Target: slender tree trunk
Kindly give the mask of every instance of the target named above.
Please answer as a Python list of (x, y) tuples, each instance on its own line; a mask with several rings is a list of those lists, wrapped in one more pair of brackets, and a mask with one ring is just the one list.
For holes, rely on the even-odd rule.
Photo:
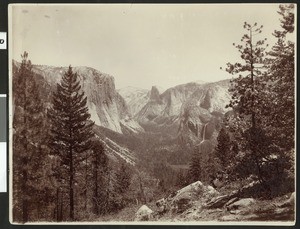
[(98, 158), (96, 152), (93, 152), (95, 158), (93, 159), (95, 159), (94, 170), (94, 199), (93, 203), (94, 205), (94, 212), (97, 216), (99, 214), (98, 199)]
[(87, 197), (88, 181), (88, 168), (87, 161), (88, 163), (87, 156), (87, 152), (85, 152), (85, 194), (84, 192), (85, 196), (85, 203), (84, 207), (86, 214), (87, 212)]
[(56, 209), (57, 211), (56, 206), (53, 210), (53, 217), (52, 218), (57, 220), (57, 213)]
[(111, 175), (109, 171), (107, 174), (108, 175), (107, 178), (107, 183), (105, 197), (104, 196), (105, 200), (105, 205), (103, 209), (103, 212), (106, 213), (110, 211), (111, 210), (110, 207), (110, 179), (111, 179), (110, 175)]
[(60, 220), (59, 215), (59, 188), (57, 188), (56, 193), (56, 221), (58, 222)]
[(146, 204), (147, 202), (144, 192), (144, 191), (141, 178), (139, 174), (139, 184), (140, 188), (141, 198), (142, 203)]
[[(250, 64), (251, 72), (251, 89), (252, 93), (251, 100), (251, 109), (252, 127), (252, 131), (254, 131), (250, 134), (252, 135), (256, 134), (254, 132), (256, 129), (256, 122), (254, 106), (254, 92), (255, 88), (254, 79), (254, 64), (253, 55), (252, 36), (252, 27), (250, 30), (250, 50), (251, 60)], [(256, 149), (255, 150), (255, 146), (252, 147), (252, 152), (255, 158), (255, 163), (257, 167), (259, 181), (262, 183), (264, 182), (261, 171), (261, 167), (259, 161)]]
[[(23, 164), (24, 168), (22, 168), (22, 176), (23, 174), (22, 181), (22, 188), (21, 192), (23, 193), (22, 202), (22, 219), (23, 223), (28, 222), (28, 197), (27, 192), (28, 192), (27, 188), (28, 172), (27, 174), (28, 164), (27, 155), (26, 155), (24, 159), (24, 162), (26, 163)], [(26, 132), (25, 136), (23, 136), (25, 139), (24, 152), (21, 153), (27, 154), (28, 152), (27, 149), (27, 116), (26, 118), (27, 112), (27, 95), (26, 90), (27, 88), (26, 79), (24, 79), (24, 94), (21, 96), (24, 96), (24, 112), (23, 116), (24, 128), (26, 128)]]
[[(40, 219), (41, 213), (40, 215), (41, 209), (41, 203), (39, 200), (37, 203), (37, 220), (40, 221)], [(45, 207), (45, 206), (44, 205), (44, 207)]]
[(63, 221), (63, 205), (64, 207), (63, 203), (64, 205), (63, 196), (63, 191), (61, 191), (60, 204), (60, 212), (59, 216), (60, 216), (59, 220), (62, 221)]
[(252, 110), (251, 108), (252, 124), (252, 128), (255, 128), (256, 124), (255, 116), (254, 105), (254, 71), (253, 73), (254, 67), (253, 53), (252, 40), (252, 29), (250, 29), (250, 50), (251, 60), (250, 64), (251, 72), (251, 89), (252, 93), (251, 100), (251, 106)]
[(28, 199), (27, 192), (27, 172), (24, 168), (22, 174), (23, 175), (22, 184), (22, 194), (23, 192), (22, 201), (22, 222), (24, 223), (28, 222), (28, 201), (27, 197)]
[(74, 221), (74, 176), (73, 159), (73, 153), (71, 148), (69, 152), (70, 162), (70, 173), (69, 188), (70, 208), (70, 220)]

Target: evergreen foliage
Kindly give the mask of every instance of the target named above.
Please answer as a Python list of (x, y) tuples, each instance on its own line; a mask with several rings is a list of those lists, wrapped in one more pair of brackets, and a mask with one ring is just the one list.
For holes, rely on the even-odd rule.
[(184, 170), (180, 170), (177, 174), (176, 181), (175, 185), (179, 188), (181, 188), (187, 185), (188, 183), (186, 179), (186, 174), (182, 171)]
[(66, 187), (69, 193), (69, 209), (70, 207), (69, 216), (70, 220), (75, 220), (74, 211), (74, 190), (76, 169), (84, 159), (84, 152), (90, 149), (91, 145), (91, 137), (93, 136), (92, 129), (93, 123), (89, 121), (90, 115), (88, 112), (87, 103), (87, 99), (82, 91), (80, 93), (81, 87), (76, 73), (73, 73), (71, 65), (68, 70), (64, 75), (60, 84), (57, 84), (57, 89), (53, 96), (53, 102), (52, 106), (48, 111), (48, 116), (51, 122), (50, 143), (51, 153), (58, 158), (58, 163), (56, 168), (58, 181)]
[[(40, 98), (38, 85), (35, 80), (35, 75), (32, 70), (31, 62), (28, 58), (28, 52), (23, 52), (21, 66), (15, 70), (13, 84), (13, 102), (14, 106), (13, 121), (13, 178), (14, 220), (25, 223), (31, 220), (35, 220), (47, 217), (48, 204), (47, 200), (52, 198), (52, 194), (51, 187), (46, 176), (49, 175), (47, 164), (48, 159), (47, 154), (46, 137), (47, 135), (46, 120), (44, 116), (44, 108)], [(39, 210), (39, 214), (35, 214), (37, 209)]]
[(121, 194), (126, 192), (128, 190), (130, 183), (130, 173), (129, 169), (124, 162), (122, 162), (120, 168), (117, 170), (116, 175), (116, 181), (115, 188), (116, 192)]
[[(281, 17), (281, 30), (273, 33), (278, 42), (267, 52), (266, 39), (255, 40), (262, 32), (263, 26), (252, 25), (245, 22), (243, 27), (246, 31), (241, 40), (241, 44), (233, 44), (240, 54), (241, 61), (237, 63), (227, 63), (226, 71), (234, 76), (229, 91), (232, 97), (227, 107), (232, 109), (225, 114), (221, 125), (222, 113), (218, 114), (218, 122), (212, 118), (204, 127), (201, 135), (192, 124), (191, 129), (201, 137), (196, 146), (192, 143), (185, 145), (172, 135), (165, 137), (166, 133), (150, 132), (127, 136), (101, 127), (95, 127), (88, 112), (87, 99), (81, 89), (79, 77), (70, 66), (64, 74), (53, 95), (49, 109), (41, 95), (42, 87), (37, 78), (39, 74), (34, 72), (26, 51), (21, 55), (22, 62), (13, 66), (13, 118), (12, 122), (13, 132), (13, 175), (13, 221), (25, 223), (32, 221), (59, 221), (94, 220), (106, 215), (113, 214), (128, 206), (147, 204), (162, 197), (173, 195), (178, 189), (198, 180), (218, 188), (225, 186), (227, 192), (231, 191), (227, 181), (235, 181), (234, 185), (243, 185), (255, 180), (260, 181), (249, 189), (249, 196), (256, 192), (255, 196), (272, 197), (294, 191), (295, 163), (295, 43), (287, 39), (294, 33), (294, 5), (280, 5), (278, 13)], [(137, 152), (134, 166), (126, 164), (121, 157), (116, 157), (114, 149), (110, 149), (105, 138), (116, 140), (116, 144), (125, 145), (132, 151)], [(211, 107), (210, 93), (206, 93), (203, 102), (198, 105), (206, 109)], [(191, 156), (190, 165), (186, 162)]]
[(254, 37), (262, 32), (262, 26), (257, 28), (257, 24), (252, 25), (245, 23), (244, 28), (248, 31), (242, 38), (244, 45), (233, 45), (240, 51), (243, 63), (227, 64), (226, 71), (232, 74), (240, 74), (238, 78), (233, 78), (230, 90), (232, 98), (228, 106), (233, 109), (233, 113), (227, 116), (225, 121), (234, 139), (235, 143), (232, 148), (235, 163), (231, 166), (230, 170), (241, 178), (246, 178), (254, 174), (260, 182), (266, 187), (268, 193), (271, 193), (271, 186), (282, 183), (287, 171), (293, 169), (294, 146), (295, 128), (294, 95), (294, 43), (287, 40), (287, 34), (294, 32), (294, 17), (293, 10), (294, 6), (292, 5), (281, 5), (279, 13), (282, 17), (281, 24), (283, 31), (275, 31), (274, 35), (277, 39), (277, 43), (272, 48), (270, 52), (265, 53), (265, 39), (254, 42)]
[(93, 213), (97, 215), (106, 213), (105, 209), (106, 187), (108, 176), (108, 158), (105, 153), (103, 145), (98, 141), (93, 141), (92, 154), (92, 167), (93, 173), (92, 177), (93, 181), (93, 186), (92, 184), (93, 190), (92, 200), (93, 206)]
[(264, 92), (266, 88), (264, 64), (265, 58), (265, 51), (266, 47), (265, 43), (266, 39), (254, 41), (255, 36), (259, 35), (262, 31), (263, 26), (258, 26), (257, 23), (251, 25), (245, 22), (244, 25), (244, 29), (248, 32), (242, 36), (241, 40), (244, 44), (233, 44), (241, 54), (242, 63), (234, 63), (236, 64), (227, 63), (226, 71), (232, 74), (239, 74), (239, 77), (232, 80), (232, 85), (230, 89), (232, 96), (232, 98), (228, 106), (234, 109), (237, 114), (234, 120), (230, 120), (235, 125), (239, 124), (238, 129), (239, 129), (235, 134), (239, 133), (239, 141), (243, 148), (244, 154), (242, 157), (243, 164), (249, 163), (253, 169), (245, 174), (241, 174), (243, 177), (253, 173), (257, 176), (259, 181), (263, 182), (265, 178), (262, 172), (263, 158), (267, 156), (268, 151), (264, 150), (269, 146), (263, 139), (267, 140), (261, 124), (265, 113), (265, 107)]
[(272, 132), (272, 137), (280, 149), (288, 152), (294, 148), (295, 130), (295, 76), (294, 72), (295, 46), (294, 42), (287, 40), (287, 36), (293, 33), (294, 29), (294, 4), (289, 5), (281, 5), (279, 13), (282, 17), (281, 22), (282, 31), (276, 31), (272, 34), (277, 38), (277, 41), (270, 52), (267, 60), (268, 72), (270, 82), (269, 90), (273, 93), (270, 93), (270, 101), (272, 101), (272, 107), (269, 119), (266, 120), (266, 124), (269, 128), (269, 132)]
[(200, 166), (200, 158), (199, 153), (196, 149), (191, 159), (191, 160), (188, 173), (189, 179), (192, 183), (193, 182), (197, 181), (201, 179), (202, 172)]
[(120, 209), (126, 206), (126, 204), (130, 201), (127, 194), (131, 181), (131, 172), (124, 162), (121, 162), (121, 164), (119, 168), (116, 172), (115, 177), (116, 175), (116, 180), (114, 186), (114, 191), (116, 194), (115, 202), (116, 200), (118, 207), (118, 209)]
[(215, 148), (215, 154), (216, 156), (219, 160), (223, 168), (226, 168), (231, 160), (232, 160), (231, 155), (231, 142), (230, 137), (225, 128), (223, 127), (222, 127), (217, 138), (217, 144)]

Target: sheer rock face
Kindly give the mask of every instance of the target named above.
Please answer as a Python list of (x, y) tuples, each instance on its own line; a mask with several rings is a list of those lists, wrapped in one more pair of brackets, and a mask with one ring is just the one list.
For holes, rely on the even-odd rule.
[[(203, 141), (203, 132), (207, 129), (207, 140), (212, 136), (212, 132), (216, 129), (221, 116), (229, 110), (224, 107), (229, 103), (230, 97), (228, 92), (229, 82), (228, 80), (212, 83), (190, 83), (176, 86), (168, 89), (160, 95), (156, 87), (152, 87), (149, 100), (134, 117), (141, 125), (151, 125), (159, 127), (164, 131), (166, 129), (171, 129), (176, 130), (177, 134), (181, 140), (194, 142), (198, 140)], [(203, 127), (207, 126), (206, 129)]]
[[(130, 128), (130, 131), (135, 132), (143, 131), (139, 124), (132, 120), (125, 101), (116, 90), (115, 87), (114, 77), (107, 74), (101, 73), (101, 72), (89, 67), (73, 67), (73, 72), (77, 73), (80, 80), (82, 89), (87, 97), (87, 103), (91, 116), (91, 120), (95, 122), (96, 125), (102, 126), (117, 132), (122, 133), (122, 129)], [(68, 67), (56, 67), (40, 65), (33, 65), (33, 71), (37, 74), (38, 82), (42, 87), (47, 100), (46, 103), (50, 103), (51, 99), (51, 93), (56, 90), (57, 83), (60, 83), (63, 74), (67, 71)]]

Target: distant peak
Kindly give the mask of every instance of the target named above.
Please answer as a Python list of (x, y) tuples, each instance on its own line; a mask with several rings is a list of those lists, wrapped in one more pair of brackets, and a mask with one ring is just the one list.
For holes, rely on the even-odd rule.
[(152, 86), (150, 93), (150, 99), (153, 100), (158, 100), (160, 95), (160, 93), (157, 87), (158, 86)]

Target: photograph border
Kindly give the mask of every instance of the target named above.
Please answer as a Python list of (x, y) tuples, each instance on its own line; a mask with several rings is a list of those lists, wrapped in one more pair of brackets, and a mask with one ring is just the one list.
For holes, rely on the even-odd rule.
[[(296, 209), (299, 202), (298, 198), (297, 189), (298, 174), (297, 165), (298, 158), (297, 155), (297, 141), (295, 141), (295, 154), (296, 158), (295, 163), (296, 176), (295, 189), (297, 195), (295, 205), (295, 218), (294, 222), (280, 222), (276, 221), (268, 222), (255, 221), (237, 222), (233, 221), (223, 222), (214, 221), (178, 222), (163, 222), (151, 221), (135, 222), (127, 221), (123, 222), (119, 221), (113, 222), (82, 222), (78, 221), (74, 222), (64, 222), (60, 223), (54, 222), (41, 222), (27, 223), (24, 225), (119, 225), (117, 226), (124, 225), (128, 226), (131, 225), (138, 225), (151, 226), (149, 225), (162, 226), (168, 225), (177, 226), (247, 226), (297, 226), (298, 213)], [(11, 56), (12, 42), (12, 21), (10, 17), (12, 4), (10, 4), (6, 7), (8, 7), (8, 40), (8, 63), (9, 67), (8, 76), (8, 101), (7, 105), (8, 117), (9, 122), (8, 127), (9, 125), (7, 139), (8, 137), (9, 157), (9, 161), (8, 165), (9, 177), (8, 181), (7, 192), (9, 195), (9, 223), (14, 224), (20, 225), (20, 223), (16, 223), (12, 221), (12, 175), (13, 171), (12, 164), (12, 116), (12, 60)], [(220, 0), (209, 4), (249, 4), (261, 4), (254, 2), (242, 2), (236, 3), (236, 1), (227, 3), (220, 3)], [(52, 1), (56, 3), (51, 3), (51, 5), (56, 4), (62, 5), (63, 4), (77, 4), (81, 5), (86, 3), (79, 3), (75, 2), (71, 3), (57, 3), (60, 1)], [(298, 37), (298, 18), (296, 12), (295, 24), (295, 28), (297, 28), (296, 34), (294, 35)], [(298, 49), (297, 42), (295, 42), (295, 48), (296, 52), (295, 59), (298, 67), (297, 53)], [(298, 85), (297, 76), (297, 66), (295, 69), (295, 85), (299, 86)], [(188, 2), (189, 4), (208, 4), (207, 1), (203, 2)], [(296, 112), (295, 116), (297, 117), (298, 110), (297, 103), (297, 99), (295, 99), (295, 108)], [(298, 124), (296, 118), (295, 135), (295, 139), (297, 139), (297, 130)], [(297, 87), (295, 87), (295, 97), (297, 98), (298, 93), (297, 91)], [(13, 0), (13, 4), (21, 5), (21, 3), (16, 3)], [(140, 2), (134, 2), (134, 4), (143, 4)], [(132, 4), (129, 2), (121, 2), (126, 4)], [(37, 3), (45, 5), (50, 3)], [(298, 12), (298, 5), (295, 6)], [(98, 3), (92, 2), (93, 5)], [(146, 0), (146, 4), (150, 4)], [(294, 3), (292, 0), (288, 2)], [(117, 4), (122, 3), (117, 1)], [(28, 5), (28, 2), (23, 4)], [(272, 2), (275, 3), (280, 3), (278, 2)], [(266, 2), (261, 2), (264, 4)], [(102, 2), (98, 4), (102, 4)], [(35, 3), (31, 3), (34, 5)]]

